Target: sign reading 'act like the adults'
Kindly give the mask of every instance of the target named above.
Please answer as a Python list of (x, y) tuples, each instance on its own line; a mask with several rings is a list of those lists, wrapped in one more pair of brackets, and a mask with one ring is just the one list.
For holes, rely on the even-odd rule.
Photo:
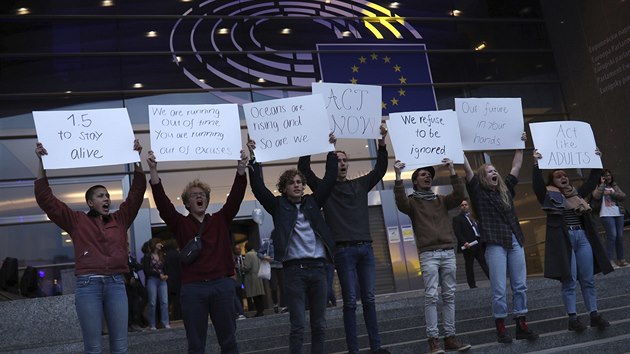
[(138, 153), (133, 148), (135, 138), (126, 108), (65, 111), (34, 111), (33, 115), (38, 139), (49, 153), (41, 158), (45, 169), (56, 169), (103, 166), (137, 162), (141, 160)]

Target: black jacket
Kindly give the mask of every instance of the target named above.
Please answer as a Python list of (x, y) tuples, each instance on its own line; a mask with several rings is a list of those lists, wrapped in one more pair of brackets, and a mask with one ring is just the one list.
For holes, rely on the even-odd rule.
[[(255, 197), (273, 218), (275, 230), (272, 234), (276, 261), (282, 261), (287, 253), (289, 242), (297, 220), (298, 210), (296, 206), (284, 196), (276, 196), (266, 188), (262, 175), (262, 168), (259, 163), (255, 162), (250, 164), (252, 168), (249, 175), (251, 188)], [(301, 211), (310, 223), (316, 236), (320, 238), (325, 247), (329, 261), (332, 261), (335, 249), (335, 242), (320, 210), (325, 203), (331, 192), (336, 179), (338, 167), (338, 160), (336, 154), (332, 152), (327, 155), (326, 170), (323, 182), (313, 194), (303, 196), (300, 206)]]
[[(472, 227), (469, 222), (464, 213), (459, 213), (457, 216), (453, 217), (452, 222), (453, 230), (458, 241), (458, 251), (461, 251), (461, 247), (466, 243), (472, 242), (476, 240), (479, 241), (479, 237), (476, 236)], [(472, 247), (479, 247), (479, 245), (476, 245)]]

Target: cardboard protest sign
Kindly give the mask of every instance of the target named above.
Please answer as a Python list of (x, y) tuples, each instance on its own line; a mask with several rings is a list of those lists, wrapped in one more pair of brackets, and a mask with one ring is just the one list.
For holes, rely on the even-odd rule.
[(47, 150), (48, 155), (41, 157), (45, 169), (55, 169), (89, 167), (113, 165), (131, 163), (140, 161), (139, 153), (133, 150), (135, 137), (126, 108), (62, 111), (34, 111), (33, 115), (38, 139)]
[(459, 128), (455, 111), (450, 110), (440, 111), (410, 112), (390, 113), (387, 125), (395, 154), (397, 160), (404, 162), (407, 170), (420, 167), (439, 165), (444, 158), (450, 158), (455, 163), (464, 163)]
[(462, 146), (465, 151), (479, 151), (521, 149), (525, 146), (521, 138), (524, 128), (523, 112), (520, 98), (455, 98), (455, 104), (462, 141)]
[(349, 138), (364, 139), (369, 138), (376, 139), (380, 138), (382, 88), (380, 86), (352, 84), (326, 83), (312, 83), (312, 94), (321, 94), (323, 95), (331, 129), (337, 138)]
[(256, 141), (256, 161), (263, 162), (278, 160), (326, 152), (334, 150), (334, 146), (328, 142), (330, 130), (326, 120), (327, 116), (322, 95), (312, 95), (250, 103), (242, 105), (246, 119), (250, 138)]
[(209, 105), (152, 105), (148, 106), (149, 114), (151, 147), (158, 161), (216, 160), (239, 160), (242, 147), (238, 106), (234, 104), (227, 104)]
[(537, 149), (542, 156), (538, 163), (541, 169), (582, 168), (602, 168), (602, 162), (600, 156), (594, 154), (597, 148), (592, 130), (590, 124), (584, 122), (572, 121), (557, 121), (553, 122), (531, 123), (529, 125), (535, 149)]

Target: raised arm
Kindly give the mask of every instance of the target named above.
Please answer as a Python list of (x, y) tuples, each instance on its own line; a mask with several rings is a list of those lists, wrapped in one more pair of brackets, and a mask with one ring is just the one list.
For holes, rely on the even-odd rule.
[(445, 203), (448, 210), (458, 207), (465, 198), (465, 187), (463, 181), (458, 177), (454, 168), (453, 162), (450, 158), (446, 158), (442, 160), (442, 166), (448, 168), (450, 175), (451, 182), (453, 189), (453, 191), (445, 197)]
[(324, 177), (321, 182), (317, 191), (314, 191), (313, 196), (317, 202), (320, 207), (323, 207), (331, 193), (336, 181), (338, 173), (338, 158), (336, 152), (329, 152), (327, 155), (326, 164), (326, 168)]
[[(514, 156), (511, 169), (510, 174), (517, 178), (519, 175), (523, 160), (523, 150), (521, 149), (517, 149)], [(527, 136), (526, 132), (523, 132), (521, 138), (522, 142), (527, 140)]]
[(366, 190), (370, 190), (380, 181), (381, 181), (387, 171), (388, 165), (388, 152), (386, 148), (385, 140), (388, 130), (383, 123), (380, 128), (381, 130), (381, 137), (378, 141), (377, 159), (375, 164), (374, 169), (364, 176), (359, 179), (360, 183), (364, 184)]
[(404, 184), (401, 178), (401, 171), (405, 168), (405, 164), (401, 161), (397, 160), (394, 165), (395, 176), (396, 176), (394, 188), (394, 192), (396, 205), (399, 210), (403, 213), (409, 215), (410, 211), (410, 207), (408, 198), (406, 195)]
[(157, 168), (157, 161), (152, 150), (148, 151), (147, 163), (150, 169), (150, 184), (153, 185), (159, 184), (160, 180)]
[(255, 155), (254, 153), (256, 142), (250, 139), (247, 144), (250, 154), (250, 159), (249, 163), (250, 171), (249, 175), (251, 188), (255, 197), (269, 213), (273, 215), (273, 212), (275, 208), (275, 197), (271, 191), (265, 186), (263, 177), (262, 166), (257, 162), (255, 162)]
[(305, 175), (307, 184), (313, 192), (317, 190), (322, 182), (322, 180), (316, 176), (312, 170), (310, 165), (311, 159), (311, 155), (306, 155), (308, 156), (303, 156), (299, 158), (298, 165), (298, 169), (301, 173)]
[(224, 215), (224, 221), (229, 224), (237, 214), (240, 208), (240, 206), (244, 197), (247, 184), (247, 180), (245, 174), (247, 167), (248, 156), (243, 149), (240, 151), (241, 155), (237, 165), (237, 172), (232, 186), (227, 199), (221, 211)]
[(538, 162), (542, 157), (538, 150), (534, 150), (533, 156), (534, 160), (532, 171), (532, 186), (538, 200), (541, 205), (545, 204), (544, 203), (547, 192), (544, 180), (542, 175), (542, 171), (539, 169)]
[(466, 180), (469, 182), (471, 181), (474, 176), (474, 172), (471, 167), (466, 155), (464, 153), (464, 168), (466, 176)]
[[(124, 202), (120, 205), (118, 210), (115, 213), (125, 225), (130, 226), (133, 222), (142, 204), (146, 187), (146, 177), (143, 171), (141, 162), (136, 162), (134, 165), (134, 177), (128, 194)], [(142, 147), (137, 138), (134, 142), (133, 150), (138, 152), (139, 156), (141, 153)]]
[(41, 179), (46, 177), (46, 173), (43, 166), (42, 157), (43, 156), (48, 154), (46, 149), (44, 148), (42, 143), (38, 142), (37, 141), (35, 151), (36, 155), (38, 158), (38, 168), (37, 179)]

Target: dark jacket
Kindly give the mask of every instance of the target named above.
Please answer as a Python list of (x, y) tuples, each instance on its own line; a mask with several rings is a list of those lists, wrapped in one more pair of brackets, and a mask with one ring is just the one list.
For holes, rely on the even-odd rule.
[[(452, 227), (458, 242), (458, 252), (462, 252), (461, 248), (465, 243), (469, 243), (475, 241), (479, 241), (479, 237), (476, 236), (474, 231), (470, 223), (466, 217), (465, 213), (460, 213), (456, 216), (452, 218)], [(471, 247), (473, 248), (480, 247), (480, 245), (476, 245)], [(466, 252), (471, 250), (470, 249), (462, 251)]]
[[(368, 193), (384, 176), (387, 170), (388, 160), (388, 153), (385, 146), (379, 146), (376, 163), (373, 170), (363, 176), (353, 179), (340, 182), (336, 181), (332, 192), (324, 207), (324, 213), (326, 221), (332, 231), (335, 242), (360, 241), (372, 241), (369, 225), (368, 200)], [(310, 166), (310, 156), (304, 156), (299, 159), (298, 168), (307, 178), (307, 185), (315, 192), (323, 181), (315, 175)]]
[[(547, 213), (544, 271), (544, 276), (551, 279), (562, 280), (571, 276), (571, 245), (568, 238), (568, 231), (561, 213), (554, 213), (550, 207), (548, 210), (548, 192), (540, 169), (536, 165), (533, 167), (532, 184), (533, 188), (539, 202)], [(591, 246), (593, 253), (593, 268), (595, 274), (601, 272), (605, 274), (614, 271), (604, 249), (597, 235), (593, 221), (592, 213), (583, 214), (582, 219), (587, 238)], [(583, 183), (578, 189), (578, 195), (583, 198), (589, 195), (596, 185), (602, 171), (593, 169), (590, 174), (588, 180)]]
[[(251, 163), (252, 169), (249, 174), (252, 191), (258, 201), (273, 218), (275, 230), (272, 234), (276, 261), (283, 261), (287, 253), (290, 238), (292, 234), (297, 220), (298, 210), (296, 206), (284, 196), (276, 196), (266, 188), (262, 175), (262, 168), (258, 162)], [(336, 179), (338, 167), (336, 153), (330, 152), (327, 157), (325, 174), (323, 182), (313, 194), (303, 196), (300, 206), (301, 211), (310, 223), (315, 234), (324, 244), (328, 258), (331, 262), (335, 249), (335, 242), (320, 210), (330, 195)]]

